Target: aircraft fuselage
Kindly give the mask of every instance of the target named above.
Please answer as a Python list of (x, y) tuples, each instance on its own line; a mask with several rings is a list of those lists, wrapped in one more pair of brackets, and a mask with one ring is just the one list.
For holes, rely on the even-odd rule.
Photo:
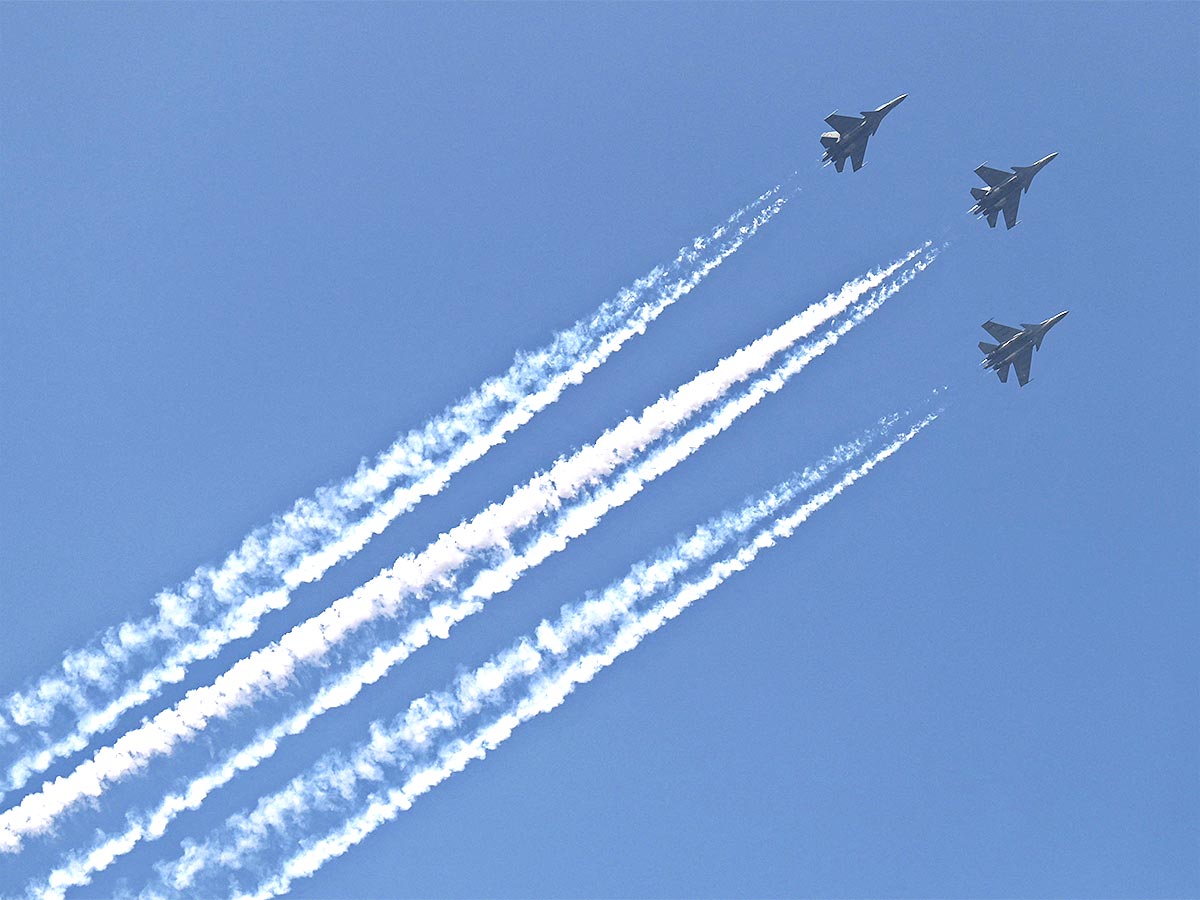
[(851, 151), (856, 144), (864, 142), (870, 137), (873, 131), (869, 131), (865, 122), (853, 129), (847, 134), (839, 137), (838, 142), (826, 150), (825, 157), (827, 161), (841, 157), (848, 157)]
[(1013, 362), (1019, 354), (1031, 345), (1036, 349), (1038, 345), (1037, 334), (1031, 330), (1013, 337), (993, 351), (985, 356), (984, 367), (988, 369), (998, 369)]
[[(986, 352), (982, 365), (986, 369), (1003, 370), (1006, 366), (1016, 363), (1019, 356), (1040, 349), (1040, 345), (1051, 328), (1067, 315), (1068, 311), (1064, 311), (1038, 324), (1027, 324), (1021, 332), (1013, 335), (990, 352)], [(981, 344), (981, 349), (986, 349), (987, 345)], [(990, 322), (986, 324), (992, 325), (997, 324)]]
[(984, 212), (1001, 209), (1009, 198), (1020, 193), (1022, 186), (1020, 176), (1013, 177), (999, 185), (986, 191), (985, 195), (975, 203), (978, 210)]

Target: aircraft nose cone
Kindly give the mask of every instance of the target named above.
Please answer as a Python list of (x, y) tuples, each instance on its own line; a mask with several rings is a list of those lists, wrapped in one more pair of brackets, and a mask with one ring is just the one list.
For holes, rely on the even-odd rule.
[(1069, 310), (1064, 310), (1047, 321), (1047, 328), (1052, 327), (1064, 318), (1069, 312)]
[(1054, 152), (1042, 159), (1038, 164), (1039, 167), (1044, 166), (1054, 159), (1055, 159), (1059, 152)]

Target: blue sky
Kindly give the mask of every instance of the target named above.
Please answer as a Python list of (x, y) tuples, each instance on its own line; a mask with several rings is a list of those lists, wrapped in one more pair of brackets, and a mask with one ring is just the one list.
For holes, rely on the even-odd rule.
[[(219, 559), (254, 529), (536, 346), (787, 176), (799, 190), (776, 221), (612, 361), (263, 626), (269, 639), (604, 429), (868, 268), (931, 240), (951, 244), (928, 272), (782, 391), (510, 593), (78, 896), (140, 887), (154, 862), (653, 549), (823, 454), (882, 415), (949, 386), (950, 407), (939, 422), (795, 535), (512, 740), (296, 889), (295, 896), (1196, 896), (1200, 892), (1200, 707), (1198, 705), (1197, 252), (1200, 14), (1195, 5), (7, 5), (0, 8), (0, 687), (7, 694), (104, 627), (147, 611), (158, 590)], [(1023, 391), (979, 371), (979, 325), (1070, 313), (1033, 360), (1033, 382)], [(978, 164), (1025, 165), (1056, 150), (1021, 206), (1021, 226), (993, 231), (967, 214)], [(821, 119), (909, 95), (873, 139), (858, 174), (819, 168)], [(52, 858), (50, 843), (3, 862), (0, 893), (15, 890)], [(254, 644), (197, 667), (186, 686), (205, 683)]]

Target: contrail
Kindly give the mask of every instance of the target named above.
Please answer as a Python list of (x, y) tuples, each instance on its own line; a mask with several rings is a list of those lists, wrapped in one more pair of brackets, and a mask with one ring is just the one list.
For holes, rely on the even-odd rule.
[[(53, 884), (82, 884), (144, 839), (158, 839), (178, 813), (199, 807), (212, 792), (274, 754), (282, 738), (302, 732), (320, 714), (350, 702), (365, 686), (377, 682), (393, 667), (430, 640), (435, 629), (444, 638), (449, 627), (479, 609), (482, 601), (508, 588), (521, 573), (593, 526), (604, 513), (634, 496), (649, 481), (672, 468), (764, 398), (780, 388), (809, 361), (833, 343), (844, 330), (838, 326), (790, 354), (777, 369), (756, 380), (740, 395), (727, 400), (703, 423), (658, 450), (620, 476), (594, 496), (564, 512), (555, 528), (543, 528), (522, 554), (512, 554), (479, 575), (456, 603), (439, 606), (437, 612), (412, 625), (399, 640), (388, 644), (372, 644), (366, 659), (342, 674), (329, 679), (306, 706), (269, 729), (261, 730), (248, 745), (232, 751), (177, 793), (169, 794), (155, 809), (129, 821), (127, 832), (115, 837), (102, 836), (90, 851), (72, 856), (72, 861), (53, 876)], [(856, 309), (850, 320), (860, 321), (928, 264), (928, 256), (911, 272), (906, 272)], [(848, 458), (862, 449), (861, 444), (838, 448), (839, 459)], [(825, 460), (819, 467), (827, 468), (834, 463)]]
[[(830, 472), (860, 457), (874, 441), (889, 433), (900, 416), (890, 416), (860, 437), (836, 448), (827, 457), (738, 510), (723, 515), (701, 527), (685, 539), (680, 537), (669, 551), (634, 567), (628, 576), (610, 588), (598, 599), (579, 604), (572, 619), (580, 628), (594, 620), (593, 610), (603, 607), (618, 590), (631, 603), (666, 586), (688, 568), (705, 559), (827, 477)], [(138, 817), (129, 817), (127, 830), (116, 836), (101, 836), (88, 850), (71, 854), (68, 861), (27, 892), (29, 897), (62, 898), (69, 887), (90, 884), (93, 875), (107, 868), (142, 841), (160, 838), (172, 820), (181, 812), (197, 808), (211, 792), (273, 754), (279, 739), (303, 729), (320, 708), (316, 701), (299, 714), (257, 736), (255, 740), (187, 784), (182, 791), (167, 795), (153, 810)], [(476, 695), (485, 682), (490, 694), (504, 687), (523, 653), (519, 644), (471, 676), (460, 676), (452, 693), (459, 716), (473, 706), (465, 700)], [(408, 730), (432, 735), (453, 720), (445, 715), (452, 695), (438, 695), (438, 706), (422, 707), (421, 722), (410, 712)], [(187, 886), (185, 875), (168, 877), (180, 888)], [(196, 851), (187, 856), (189, 861), (197, 860)], [(180, 874), (187, 866), (177, 865)]]
[[(91, 875), (107, 867), (143, 840), (156, 840), (182, 811), (198, 808), (213, 791), (275, 754), (281, 739), (303, 732), (314, 719), (332, 709), (348, 704), (368, 685), (376, 682), (434, 636), (447, 637), (449, 627), (481, 608), (483, 601), (511, 586), (517, 576), (595, 524), (604, 513), (634, 496), (647, 482), (672, 468), (768, 395), (780, 389), (788, 379), (835, 342), (848, 328), (837, 326), (789, 355), (775, 370), (756, 380), (740, 395), (725, 401), (706, 421), (660, 449), (622, 475), (603, 490), (562, 514), (557, 527), (544, 529), (522, 554), (508, 553), (508, 558), (481, 573), (455, 603), (439, 605), (428, 617), (413, 624), (400, 639), (389, 644), (372, 645), (368, 657), (343, 674), (329, 679), (303, 708), (272, 727), (258, 732), (249, 744), (232, 751), (178, 792), (167, 795), (155, 809), (129, 821), (127, 831), (114, 837), (101, 836), (89, 851), (74, 855), (69, 863), (54, 873), (47, 885), (65, 886), (89, 883)], [(911, 271), (907, 271), (855, 309), (849, 322), (860, 322), (924, 268), (937, 252), (932, 250)], [(849, 445), (836, 451), (848, 460), (861, 446)], [(819, 465), (826, 468), (833, 463), (826, 461)]]
[[(449, 691), (424, 696), (388, 725), (373, 723), (370, 737), (347, 758), (332, 753), (276, 794), (260, 800), (252, 814), (232, 817), (223, 829), (234, 836), (224, 843), (211, 839), (203, 844), (189, 844), (180, 860), (159, 869), (167, 891), (193, 890), (197, 877), (208, 865), (239, 868), (271, 838), (285, 854), (294, 848), (306, 815), (318, 807), (323, 814), (348, 803), (363, 806), (355, 789), (362, 783), (387, 782), (386, 768), (410, 772), (401, 786), (371, 793), (362, 811), (319, 840), (304, 839), (301, 850), (277, 865), (265, 864), (279, 872), (245, 897), (260, 900), (286, 892), (296, 879), (311, 876), (327, 861), (341, 855), (378, 827), (411, 806), (415, 799), (506, 740), (518, 725), (559, 706), (572, 691), (737, 572), (747, 568), (761, 551), (788, 537), (813, 514), (893, 454), (935, 420), (940, 412), (929, 414), (833, 484), (743, 542), (732, 557), (713, 563), (701, 577), (680, 585), (669, 598), (640, 611), (637, 602), (658, 592), (691, 564), (713, 554), (786, 504), (777, 494), (797, 494), (803, 481), (816, 482), (808, 472), (702, 528), (672, 550), (640, 565), (594, 599), (564, 608), (555, 625), (547, 622), (474, 671), (459, 677)], [(504, 705), (494, 717), (468, 735), (430, 741), (439, 732), (453, 733), (485, 707)], [(691, 542), (703, 548), (684, 564), (680, 550)], [(515, 699), (513, 686), (525, 684), (525, 691)], [(422, 751), (430, 751), (435, 759), (422, 763)]]
[[(830, 317), (845, 311), (852, 303), (922, 252), (927, 254), (887, 288), (879, 291), (863, 309), (874, 309), (926, 266), (936, 253), (923, 246), (887, 268), (854, 281), (723, 360), (716, 366), (645, 409), (638, 419), (627, 418), (589, 446), (562, 460), (471, 520), (442, 535), (419, 556), (404, 556), (392, 567), (286, 634), (283, 638), (241, 660), (209, 687), (193, 690), (174, 706), (100, 751), (69, 775), (49, 783), (0, 816), (0, 850), (16, 852), (25, 836), (46, 831), (60, 815), (88, 797), (97, 797), (108, 785), (145, 767), (153, 757), (169, 754), (180, 741), (189, 740), (212, 720), (223, 718), (270, 690), (286, 684), (300, 665), (316, 663), (360, 625), (381, 617), (400, 614), (405, 598), (433, 584), (446, 581), (478, 552), (507, 545), (510, 535), (616, 469), (654, 441), (763, 367)], [(481, 607), (484, 598), (507, 586), (477, 584), (466, 590), (460, 603), (435, 603), (396, 653), (402, 658), (434, 636), (444, 636), (455, 622)], [(869, 312), (858, 311), (850, 320), (788, 361), (796, 372)], [(781, 387), (785, 379), (773, 372), (760, 397)], [(542, 559), (552, 550), (549, 544), (536, 548)], [(372, 660), (383, 672), (393, 663)]]
[(114, 726), (121, 714), (157, 696), (166, 685), (182, 681), (190, 664), (213, 656), (231, 640), (251, 636), (263, 614), (285, 606), (296, 586), (319, 579), (331, 566), (355, 553), (396, 518), (424, 498), (438, 493), (453, 475), (491, 449), (606, 360), (729, 257), (781, 210), (786, 201), (777, 186), (680, 251), (670, 265), (658, 267), (535, 353), (520, 354), (505, 375), (487, 381), (465, 399), (399, 439), (370, 465), (363, 463), (353, 477), (301, 501), (267, 527), (256, 530), (217, 569), (201, 568), (177, 590), (156, 596), (157, 614), (109, 628), (82, 650), (69, 652), (58, 671), (0, 701), (0, 744), (18, 742), (18, 757), (0, 779), (0, 795), (21, 787), (56, 761), (87, 747), (91, 737)]

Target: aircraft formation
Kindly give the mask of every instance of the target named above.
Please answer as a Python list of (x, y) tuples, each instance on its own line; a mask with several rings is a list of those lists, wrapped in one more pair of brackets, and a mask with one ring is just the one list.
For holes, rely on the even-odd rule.
[[(1021, 196), (1028, 192), (1034, 177), (1058, 155), (1054, 152), (1028, 166), (1014, 166), (1010, 172), (983, 165), (976, 168), (975, 173), (987, 184), (986, 188), (973, 187), (970, 191), (975, 203), (970, 211), (978, 217), (986, 219), (990, 228), (995, 228), (1000, 214), (1004, 216), (1006, 230), (1018, 224), (1017, 214)], [(1006, 384), (1011, 367), (1016, 369), (1019, 386), (1024, 387), (1030, 380), (1030, 370), (1033, 350), (1039, 349), (1048, 330), (1069, 312), (1064, 311), (1040, 323), (1023, 325), (1019, 329), (989, 320), (982, 326), (998, 343), (979, 342), (979, 348), (985, 355), (982, 367), (996, 371), (1000, 381)], [(853, 172), (863, 168), (868, 140), (875, 134), (886, 115), (907, 98), (906, 93), (873, 110), (862, 111), (859, 117), (831, 113), (824, 121), (834, 130), (821, 134), (820, 141), (825, 150), (822, 162), (833, 163), (838, 173), (842, 172), (849, 158)]]

